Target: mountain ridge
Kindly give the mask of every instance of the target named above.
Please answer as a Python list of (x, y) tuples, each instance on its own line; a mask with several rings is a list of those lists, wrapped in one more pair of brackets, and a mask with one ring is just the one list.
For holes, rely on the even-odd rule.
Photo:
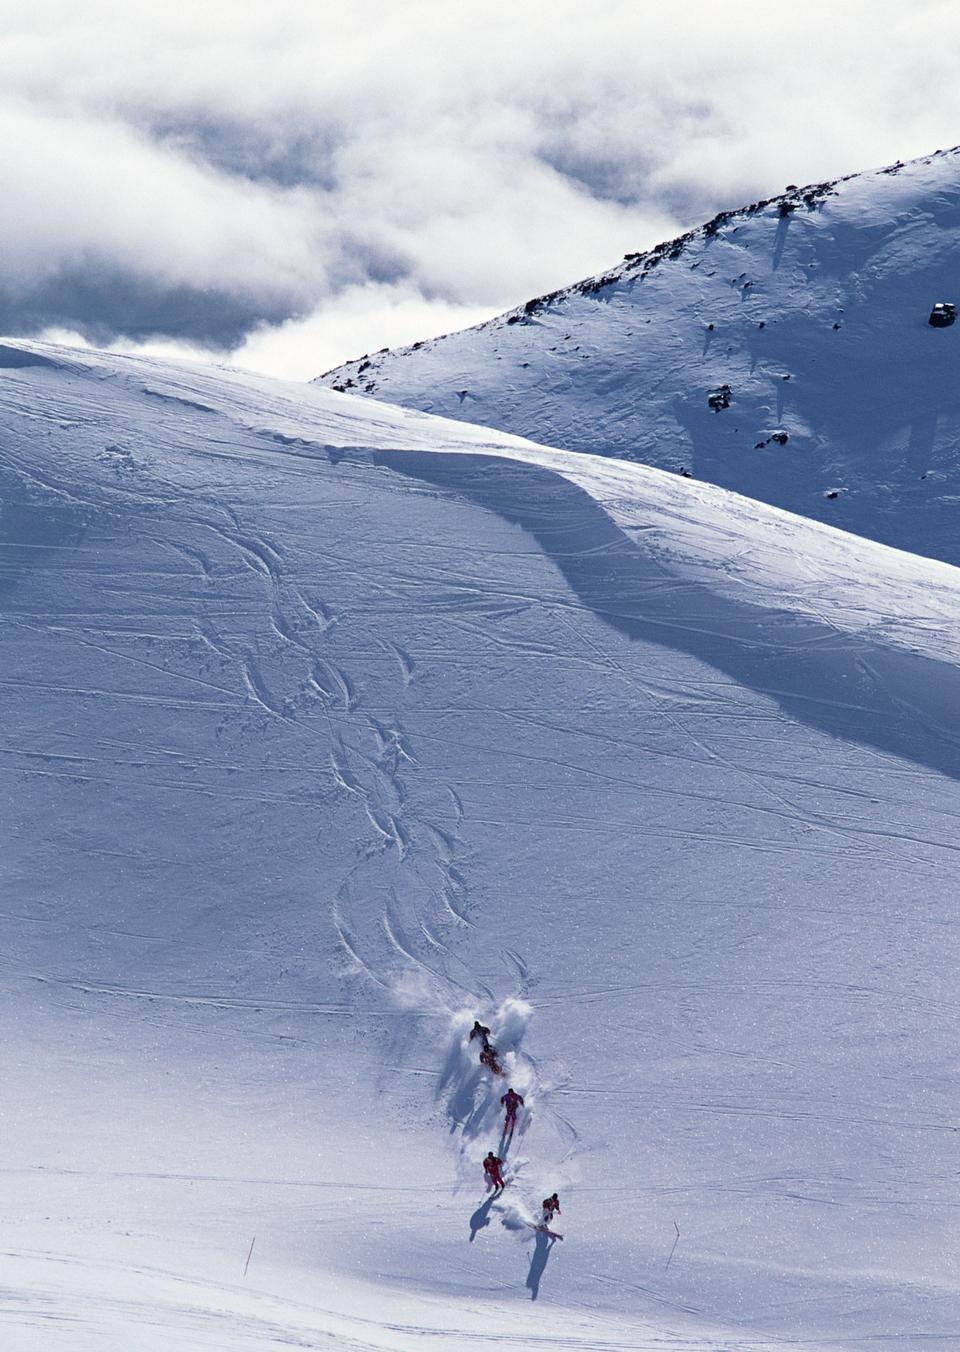
[(798, 188), (728, 212), (645, 253), (629, 255), (611, 270), (539, 297), (472, 329), (349, 362), (317, 378), (325, 385), (491, 426), (573, 450), (633, 459), (697, 477), (898, 547), (954, 562), (960, 558), (954, 504), (960, 493), (960, 412), (953, 381), (955, 330), (931, 330), (926, 322), (934, 302), (949, 299), (960, 250), (957, 147), (911, 161)]

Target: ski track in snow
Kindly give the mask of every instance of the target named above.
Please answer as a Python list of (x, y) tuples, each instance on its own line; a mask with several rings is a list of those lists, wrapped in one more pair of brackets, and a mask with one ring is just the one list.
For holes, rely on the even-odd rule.
[[(21, 1085), (0, 1170), (35, 1191), (13, 1194), (0, 1326), (92, 1346), (105, 1328), (144, 1347), (356, 1347), (391, 1351), (424, 1346), (703, 1349), (862, 1347), (865, 1340), (898, 1339), (906, 1349), (951, 1338), (952, 983), (955, 794), (928, 688), (906, 689), (869, 623), (852, 634), (799, 594), (797, 650), (833, 654), (843, 675), (804, 693), (851, 726), (808, 719), (767, 679), (766, 656), (794, 642), (757, 624), (754, 685), (705, 659), (716, 627), (685, 612), (689, 579), (667, 553), (656, 585), (632, 596), (597, 524), (579, 499), (543, 509), (569, 555), (588, 560), (607, 598), (580, 595), (530, 531), (400, 457), (432, 444), (441, 475), (479, 446), (389, 410), (343, 413), (344, 465), (327, 451), (338, 422), (321, 395), (270, 404), (269, 382), (51, 350), (62, 368), (6, 369), (0, 392), (6, 416), (41, 401), (58, 431), (42, 457), (30, 437), (4, 445), (0, 595), (6, 605), (1, 695), (10, 711), (0, 770), (40, 822), (18, 817), (7, 874), (0, 996), (23, 1043), (11, 1038), (8, 1081)], [(502, 1142), (513, 1178), (502, 1199), (475, 1205), (487, 1148), (499, 1149), (502, 1092), (512, 1081), (527, 1101), (515, 1139)], [(576, 1228), (546, 1256), (530, 1218), (542, 1188), (572, 1197)], [(483, 444), (483, 475), (511, 486), (553, 453)], [(619, 629), (666, 596), (676, 609), (676, 646)], [(464, 1038), (474, 1017), (490, 1023), (510, 1074), (494, 1082)], [(451, 514), (450, 538), (476, 527), (483, 558), (472, 566), (422, 524)], [(656, 478), (623, 478), (625, 508), (658, 513)], [(78, 1121), (32, 1155), (40, 1127), (15, 1117), (34, 1096), (44, 1102), (43, 1132)], [(878, 707), (916, 740), (905, 744), (852, 722)], [(102, 1257), (58, 1245), (85, 1215)], [(343, 1191), (338, 1211), (269, 1194)], [(876, 1229), (888, 1251), (882, 1271), (855, 1257)], [(928, 574), (891, 566), (905, 595), (921, 597)], [(750, 555), (743, 515), (726, 527), (738, 563)], [(719, 501), (693, 487), (685, 507), (693, 524)], [(35, 1084), (37, 1054), (64, 1044), (54, 1071)], [(308, 530), (294, 516), (298, 494), (313, 493)], [(179, 1169), (177, 1145), (189, 1138), (197, 1167)], [(552, 478), (590, 479), (560, 457)], [(179, 1207), (195, 1219), (180, 1253)], [(256, 1236), (249, 1284), (235, 1279)]]
[[(224, 642), (211, 623), (207, 604), (197, 630), (207, 647), (230, 667), (238, 667), (248, 699), (268, 717), (296, 723), (296, 709), (305, 689), (351, 720), (336, 730), (331, 758), (334, 782), (344, 793), (358, 798), (383, 848), (395, 850), (399, 866), (407, 865), (413, 849), (420, 877), (436, 872), (440, 884), (418, 893), (440, 904), (432, 923), (470, 925), (464, 902), (464, 882), (456, 864), (463, 808), (455, 788), (448, 791), (456, 812), (454, 821), (427, 822), (410, 815), (400, 770), (416, 763), (416, 751), (395, 713), (387, 723), (359, 711), (360, 698), (350, 673), (326, 654), (322, 638), (337, 621), (336, 612), (322, 603), (308, 605), (298, 587), (288, 584), (282, 552), (275, 544), (243, 525), (242, 517), (233, 512), (227, 528), (214, 519), (196, 518), (262, 585), (272, 633), (283, 652), (306, 661), (306, 677), (288, 676), (289, 663), (271, 661), (269, 678), (264, 672), (262, 654), (235, 640)], [(427, 916), (413, 916), (415, 934), (400, 921), (397, 895), (384, 907), (380, 919), (396, 962), (391, 971), (379, 970), (361, 955), (362, 942), (349, 915), (348, 892), (342, 889), (332, 918), (348, 960), (382, 991), (404, 986), (411, 972), (421, 978), (439, 1010), (441, 1000), (470, 1003), (491, 993), (453, 983), (418, 952), (423, 940), (442, 957), (448, 947)], [(329, 1005), (238, 999), (202, 994), (177, 994), (35, 974), (35, 981), (52, 982), (83, 994), (222, 1009), (294, 1012), (303, 1015), (342, 1013)], [(485, 1083), (474, 1071), (460, 1084), (449, 1108), (452, 1119), (463, 1107), (465, 1093), (473, 1096), (468, 1122), (461, 1123), (465, 1156), (475, 1146), (481, 1125), (488, 1131), (499, 1112), (499, 1083)], [(167, 538), (161, 543), (196, 569), (206, 585), (230, 565), (188, 545)], [(525, 1090), (531, 1113), (537, 1079), (518, 1059), (517, 1047), (505, 1053), (512, 1075)], [(410, 685), (416, 664), (407, 649), (389, 641), (383, 647), (396, 658), (403, 689)], [(178, 679), (204, 684), (230, 697), (231, 687), (184, 675)], [(528, 972), (522, 957), (509, 954), (522, 985)], [(563, 1118), (554, 1114), (575, 1145), (576, 1135)], [(73, 641), (107, 651), (79, 633)], [(359, 749), (372, 738), (377, 742), (374, 755)], [(192, 400), (179, 400), (187, 408), (203, 407)], [(508, 1007), (493, 1018), (499, 1026)], [(169, 669), (147, 663), (169, 677)], [(512, 1142), (500, 1143), (505, 1154)]]

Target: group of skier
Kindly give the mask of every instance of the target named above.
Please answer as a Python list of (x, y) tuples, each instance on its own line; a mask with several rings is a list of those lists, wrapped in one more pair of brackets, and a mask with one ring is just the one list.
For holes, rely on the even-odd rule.
[[(469, 1036), (470, 1043), (477, 1039), (481, 1042), (480, 1063), (496, 1075), (503, 1077), (505, 1073), (497, 1057), (496, 1048), (490, 1043), (490, 1029), (476, 1020)], [(505, 1111), (503, 1134), (503, 1145), (508, 1144), (516, 1128), (518, 1110), (524, 1106), (524, 1097), (510, 1086), (501, 1097), (500, 1102)], [(491, 1149), (482, 1162), (488, 1187), (492, 1186), (496, 1195), (501, 1194), (507, 1185), (503, 1175), (504, 1160)], [(552, 1239), (563, 1238), (550, 1228), (554, 1216), (561, 1214), (558, 1196), (556, 1192), (543, 1200), (540, 1224), (534, 1227)]]

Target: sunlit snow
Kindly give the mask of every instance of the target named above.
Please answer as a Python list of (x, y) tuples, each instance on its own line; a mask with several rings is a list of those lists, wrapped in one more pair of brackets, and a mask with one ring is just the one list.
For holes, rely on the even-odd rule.
[[(653, 468), (574, 454), (328, 391), (234, 373), (12, 342), (0, 349), (0, 546), (3, 852), (0, 856), (3, 1241), (0, 1342), (12, 1352), (278, 1352), (282, 1349), (736, 1350), (948, 1347), (960, 1327), (957, 1245), (957, 867), (960, 572)], [(466, 1037), (475, 1017), (489, 1026), (508, 1074), (494, 1081)], [(514, 1139), (502, 1143), (500, 1097), (511, 1082), (526, 1098)], [(487, 1199), (480, 1162), (489, 1149), (506, 1156), (507, 1189)], [(535, 1233), (541, 1200), (558, 1191), (562, 1244)]]

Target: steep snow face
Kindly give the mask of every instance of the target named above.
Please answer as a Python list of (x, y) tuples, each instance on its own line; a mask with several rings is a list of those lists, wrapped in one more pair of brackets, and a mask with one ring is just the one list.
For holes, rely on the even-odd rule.
[[(573, 455), (384, 405), (234, 374), (13, 343), (0, 349), (0, 554), (3, 850), (0, 854), (4, 1224), (3, 1345), (18, 1352), (321, 1349), (689, 1349), (855, 1348), (884, 1339), (912, 1352), (949, 1342), (960, 1320), (956, 1222), (956, 828), (960, 807), (958, 572), (642, 466)], [(500, 1093), (466, 1037), (474, 1017), (486, 1022), (525, 1105), (513, 1140), (501, 1138)], [(560, 1191), (562, 1241), (551, 1246), (529, 1223), (550, 1192)], [(504, 1198), (485, 1198), (479, 1161), (491, 1147), (507, 1159)]]
[(960, 563), (960, 325), (933, 329), (927, 321), (934, 303), (960, 300), (960, 152), (953, 149), (907, 165), (801, 190), (731, 213), (649, 254), (629, 256), (609, 273), (537, 301), (475, 329), (347, 364), (321, 377), (324, 384), (538, 438), (550, 444), (686, 472), (755, 498), (927, 556)]

